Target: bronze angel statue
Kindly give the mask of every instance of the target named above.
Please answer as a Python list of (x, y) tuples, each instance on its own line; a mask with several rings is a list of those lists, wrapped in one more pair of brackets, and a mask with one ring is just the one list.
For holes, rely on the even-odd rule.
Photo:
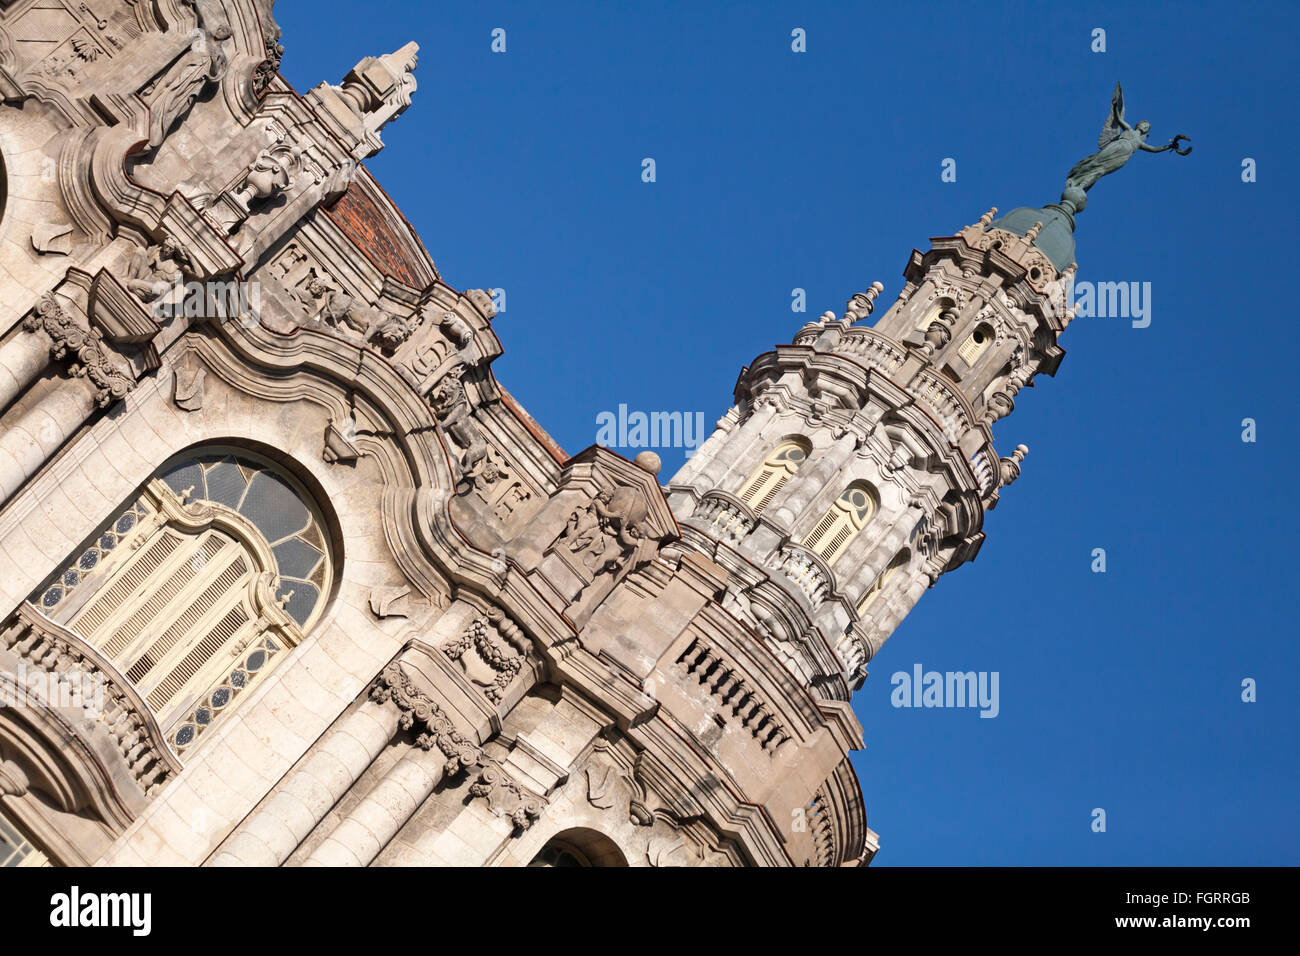
[[(1066, 190), (1073, 188), (1087, 192), (1100, 178), (1119, 169), (1139, 150), (1156, 153), (1172, 150), (1183, 156), (1191, 152), (1190, 140), (1180, 133), (1163, 146), (1155, 147), (1144, 142), (1151, 126), (1145, 119), (1132, 128), (1124, 119), (1124, 106), (1122, 86), (1117, 82), (1113, 95), (1111, 109), (1099, 138), (1099, 150), (1077, 163), (1069, 172), (1066, 183)], [(1181, 146), (1182, 141), (1187, 141), (1189, 145)]]

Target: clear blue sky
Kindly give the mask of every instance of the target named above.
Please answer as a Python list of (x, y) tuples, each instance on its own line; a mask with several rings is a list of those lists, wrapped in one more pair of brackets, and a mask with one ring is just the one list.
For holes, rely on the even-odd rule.
[[(893, 302), (909, 252), (976, 220), (986, 209), (1055, 202), (1069, 166), (1094, 149), (1116, 79), (1124, 82), (1130, 122), (1151, 120), (1153, 144), (1185, 132), (1195, 144), (1190, 157), (1143, 154), (1093, 189), (1077, 230), (1079, 280), (1152, 282), (1152, 325), (1138, 330), (1121, 318), (1078, 319), (1061, 340), (1068, 353), (1055, 380), (1043, 376), (994, 431), (1003, 455), (1023, 441), (1031, 450), (1020, 479), (985, 523), (988, 539), (977, 561), (943, 577), (878, 654), (856, 702), (867, 745), (854, 759), (882, 847), (876, 864), (1300, 864), (1294, 589), (1296, 422), (1294, 337), (1296, 5), (1221, 3), (604, 4), (279, 2), (285, 74), (300, 91), (342, 77), (361, 57), (420, 42), (419, 88), (411, 109), (382, 135), (388, 147), (369, 165), (412, 223), (453, 288), (504, 287), (508, 309), (495, 323), (506, 350), (495, 373), (570, 453), (594, 443), (597, 412), (618, 409), (704, 411), (709, 425), (727, 408), (740, 367), (876, 279)], [(1000, 672), (1000, 715), (986, 720), (972, 710), (891, 708), (890, 675), (920, 662), (926, 669)], [(792, 288), (807, 289), (808, 315), (791, 314)], [(1257, 160), (1258, 183), (1241, 182), (1242, 158)], [(790, 51), (793, 28), (807, 30), (807, 54)], [(1241, 442), (1244, 417), (1258, 420), (1258, 442)], [(1091, 573), (1091, 551), (1106, 548), (1107, 573)], [(507, 53), (489, 51), (494, 27), (506, 29)], [(642, 158), (656, 159), (657, 183), (641, 182)], [(1258, 681), (1258, 702), (1240, 701), (1245, 677)], [(957, 160), (957, 182), (940, 182), (942, 160)], [(1107, 52), (1089, 50), (1095, 27), (1107, 30)], [(1090, 830), (1095, 807), (1107, 810), (1107, 833)], [(680, 466), (682, 451), (667, 449), (663, 478)]]

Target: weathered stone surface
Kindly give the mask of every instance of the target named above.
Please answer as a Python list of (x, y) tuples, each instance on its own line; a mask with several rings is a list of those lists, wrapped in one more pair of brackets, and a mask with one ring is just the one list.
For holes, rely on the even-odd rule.
[[(663, 488), (652, 452), (631, 461), (596, 446), (569, 457), (494, 379), (489, 367), (501, 351), (487, 293), (448, 287), (407, 222), (361, 164), (415, 92), (416, 47), (362, 60), (344, 79), (297, 97), (274, 72), (283, 49), (267, 3), (244, 0), (104, 4), (45, 18), (34, 3), (9, 3), (0, 14), (0, 155), (4, 188), (0, 236), (0, 689), (23, 668), (107, 677), (110, 705), (92, 722), (57, 706), (0, 710), (0, 811), (51, 861), (129, 865), (524, 865), (570, 858), (593, 865), (840, 865), (868, 862), (877, 846), (847, 754), (862, 738), (848, 701), (870, 658), (932, 582), (979, 551), (984, 513), (1019, 475), (1025, 448), (999, 458), (990, 431), (1026, 384), (1060, 364), (1066, 278), (1025, 233), (995, 228), (992, 214), (911, 259), (902, 296), (870, 327), (878, 283), (749, 365), (716, 432)], [(181, 744), (175, 710), (202, 730)]]

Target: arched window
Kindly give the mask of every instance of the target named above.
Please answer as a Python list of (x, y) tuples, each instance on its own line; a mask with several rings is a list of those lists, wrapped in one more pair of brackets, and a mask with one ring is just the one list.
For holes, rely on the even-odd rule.
[(982, 322), (958, 348), (958, 353), (967, 364), (973, 366), (979, 358), (994, 340), (995, 334), (991, 326)]
[(617, 845), (608, 837), (598, 831), (589, 828), (580, 827), (567, 830), (553, 836), (528, 864), (529, 868), (570, 867), (628, 867), (627, 859)]
[(552, 840), (546, 844), (528, 865), (532, 868), (592, 867), (592, 865), (580, 851), (563, 843)]
[(323, 609), (334, 570), (319, 510), (301, 486), (268, 460), (240, 451), (204, 450), (166, 464), (32, 600), (41, 612), (93, 645), (138, 690), (176, 751), (179, 755), (299, 643)]
[(811, 444), (801, 439), (792, 439), (782, 443), (770, 454), (741, 488), (738, 496), (756, 515), (761, 513), (777, 493), (807, 458), (811, 450)]
[(818, 555), (829, 564), (833, 564), (843, 553), (850, 542), (867, 522), (874, 508), (873, 499), (865, 483), (855, 482), (834, 502), (803, 541), (804, 546)]
[(907, 563), (908, 555), (906, 550), (896, 555), (859, 600), (855, 608), (857, 615), (861, 618), (866, 616), (868, 609), (874, 602), (884, 589), (889, 581), (900, 568)]

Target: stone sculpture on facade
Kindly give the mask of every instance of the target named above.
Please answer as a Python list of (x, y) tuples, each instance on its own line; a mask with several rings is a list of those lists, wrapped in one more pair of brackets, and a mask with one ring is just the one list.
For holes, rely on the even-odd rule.
[[(109, 708), (92, 726), (40, 708), (0, 708), (0, 816), (33, 860), (116, 865), (525, 865), (569, 858), (597, 865), (835, 866), (868, 864), (877, 848), (851, 759), (863, 736), (850, 702), (872, 657), (933, 582), (978, 555), (986, 513), (1019, 474), (1026, 447), (999, 456), (991, 433), (1038, 374), (1057, 371), (1075, 245), (1068, 202), (1143, 148), (1147, 125), (1125, 126), (1119, 89), (1100, 153), (1075, 166), (1062, 206), (988, 214), (908, 258), (900, 297), (878, 317), (876, 282), (745, 367), (715, 432), (664, 486), (653, 451), (629, 460), (604, 446), (566, 453), (495, 378), (494, 295), (453, 289), (362, 161), (383, 147), (378, 132), (411, 104), (417, 47), (361, 60), (337, 87), (324, 82), (300, 98), (275, 75), (283, 49), (265, 4), (242, 0), (121, 4), (100, 27), (71, 8), (22, 1), (0, 5), (0, 144), (10, 208), (42, 209), (35, 227), (0, 231), (0, 301), (13, 305), (0, 334), (0, 578), (13, 601), (0, 610), (0, 691), (24, 668), (75, 670), (109, 680)], [(223, 322), (145, 307), (184, 280), (259, 283), (256, 321)]]
[(220, 82), (229, 66), (221, 44), (232, 36), (229, 27), (221, 25), (210, 30), (196, 30), (192, 45), (155, 85), (149, 96), (150, 105), (148, 147), (154, 149), (161, 145), (175, 121), (191, 107), (207, 84)]
[(430, 404), (444, 433), (461, 448), (458, 466), (458, 481), (471, 487), (479, 480), (490, 483), (499, 479), (500, 475), (492, 465), (489, 456), (489, 447), (471, 413), (471, 408), (462, 382), (458, 374), (448, 376), (429, 396)]
[(152, 302), (183, 281), (185, 270), (191, 266), (189, 258), (175, 238), (166, 235), (161, 243), (137, 250), (132, 253), (123, 281), (127, 288), (144, 302)]

